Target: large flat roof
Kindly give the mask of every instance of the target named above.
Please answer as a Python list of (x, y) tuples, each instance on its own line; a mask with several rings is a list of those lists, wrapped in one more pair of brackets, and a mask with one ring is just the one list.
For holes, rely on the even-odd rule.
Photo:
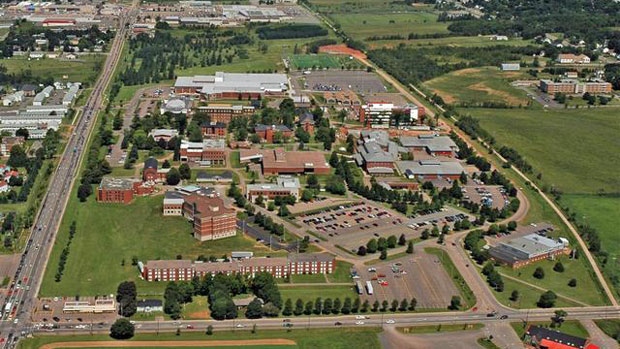
[(408, 175), (458, 175), (465, 171), (464, 169), (458, 161), (447, 161), (425, 160), (421, 160), (419, 161), (397, 161), (396, 164), (401, 173)]
[(174, 87), (183, 87), (200, 88), (201, 93), (209, 94), (227, 92), (254, 92), (258, 93), (268, 91), (283, 91), (288, 89), (288, 77), (284, 74), (254, 74), (217, 72), (214, 76), (209, 76), (177, 77)]
[(458, 148), (457, 147), (453, 140), (448, 136), (441, 136), (424, 135), (420, 136), (401, 136), (400, 141), (403, 147), (409, 148), (412, 147), (424, 147), (431, 151), (452, 151)]

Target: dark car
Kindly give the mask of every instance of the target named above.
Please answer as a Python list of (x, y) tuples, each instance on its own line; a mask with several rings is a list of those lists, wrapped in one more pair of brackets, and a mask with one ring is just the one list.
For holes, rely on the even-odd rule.
[(336, 321), (334, 325), (336, 326), (340, 326), (343, 324), (341, 322), (337, 321), (337, 323)]

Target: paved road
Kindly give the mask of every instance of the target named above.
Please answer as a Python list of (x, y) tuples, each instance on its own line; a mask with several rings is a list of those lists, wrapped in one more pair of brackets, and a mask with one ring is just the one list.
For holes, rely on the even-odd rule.
[(13, 348), (17, 342), (16, 338), (32, 330), (30, 325), (31, 313), (35, 306), (44, 271), (54, 243), (58, 227), (60, 223), (74, 182), (78, 175), (80, 161), (85, 153), (87, 143), (95, 123), (96, 117), (104, 102), (104, 93), (111, 80), (115, 68), (119, 60), (129, 25), (138, 12), (135, 7), (136, 2), (133, 7), (123, 13), (120, 20), (120, 26), (112, 45), (102, 73), (94, 86), (93, 91), (82, 110), (83, 112), (75, 124), (74, 131), (69, 138), (65, 151), (60, 158), (58, 166), (51, 179), (48, 191), (41, 204), (40, 211), (35, 219), (29, 241), (22, 255), (14, 278), (15, 282), (21, 281), (22, 285), (18, 288), (17, 284), (11, 289), (13, 293), (4, 300), (3, 308), (11, 302), (13, 312), (5, 312), (0, 323), (0, 332), (2, 337), (10, 339), (0, 344), (0, 348)]

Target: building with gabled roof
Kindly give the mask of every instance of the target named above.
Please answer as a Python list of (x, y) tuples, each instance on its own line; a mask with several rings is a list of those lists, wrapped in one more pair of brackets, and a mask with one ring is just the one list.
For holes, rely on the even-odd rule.
[(437, 136), (433, 134), (422, 134), (417, 136), (401, 136), (399, 140), (402, 146), (412, 151), (425, 151), (429, 154), (435, 156), (442, 156), (453, 157), (459, 149), (452, 139), (448, 136)]
[(554, 329), (545, 328), (540, 326), (529, 325), (524, 336), (526, 344), (534, 348), (549, 349), (598, 349), (598, 346), (590, 342), (590, 340), (566, 334)]

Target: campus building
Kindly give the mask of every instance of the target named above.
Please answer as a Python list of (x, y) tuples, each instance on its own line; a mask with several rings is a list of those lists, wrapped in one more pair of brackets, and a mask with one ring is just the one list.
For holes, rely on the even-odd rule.
[(227, 127), (225, 123), (212, 121), (210, 122), (206, 122), (201, 125), (201, 129), (203, 137), (214, 138), (223, 137), (226, 135), (226, 131)]
[(149, 132), (149, 136), (151, 137), (157, 142), (161, 140), (165, 141), (166, 143), (170, 141), (173, 137), (178, 137), (178, 130), (174, 129), (154, 129)]
[(63, 307), (63, 313), (67, 314), (74, 313), (109, 313), (116, 312), (117, 308), (116, 303), (114, 298), (109, 298), (105, 297), (103, 298), (99, 298), (92, 301), (68, 301), (64, 302)]
[(308, 173), (323, 174), (330, 174), (330, 167), (325, 158), (322, 152), (316, 151), (291, 151), (287, 152), (280, 148), (276, 149), (267, 149), (259, 150), (249, 149), (240, 151), (240, 162), (245, 163), (253, 161), (262, 163), (262, 170), (264, 175), (295, 174), (304, 174)]
[(488, 251), (493, 259), (501, 263), (508, 265), (513, 268), (519, 268), (534, 262), (546, 259), (553, 259), (557, 256), (565, 254), (569, 254), (571, 250), (568, 246), (568, 240), (561, 238), (557, 241), (547, 237), (537, 234), (531, 234), (513, 239), (506, 242), (501, 242), (496, 246), (493, 247)]
[(134, 195), (147, 195), (153, 192), (153, 186), (147, 185), (139, 180), (106, 177), (103, 177), (97, 190), (96, 199), (98, 202), (111, 203), (118, 203), (129, 204), (133, 199)]
[(224, 205), (224, 202), (213, 189), (194, 186), (188, 186), (173, 192), (172, 191), (166, 192), (163, 204), (163, 216), (183, 216), (192, 222), (194, 237), (201, 241), (214, 240), (234, 236), (236, 235), (236, 213), (234, 209), (228, 208)]
[(257, 197), (261, 196), (266, 199), (272, 200), (278, 197), (294, 196), (297, 202), (300, 198), (301, 186), (298, 177), (286, 176), (279, 176), (276, 183), (246, 184), (246, 196), (252, 203)]
[(458, 161), (441, 161), (432, 159), (430, 160), (404, 161), (399, 161), (396, 163), (399, 171), (409, 179), (416, 179), (420, 181), (425, 181), (439, 179), (448, 179), (455, 180), (459, 178), (464, 169)]
[(174, 92), (178, 94), (199, 94), (203, 96), (208, 100), (227, 99), (239, 99), (243, 100), (252, 99), (258, 99), (265, 95), (281, 95), (288, 90), (288, 77), (284, 74), (254, 74), (232, 73), (216, 72), (215, 75), (209, 76), (177, 77), (174, 86)]
[(255, 110), (254, 106), (237, 105), (227, 104), (215, 104), (211, 103), (206, 106), (199, 106), (197, 109), (198, 112), (203, 112), (208, 114), (212, 122), (228, 124), (234, 117), (245, 116), (250, 116), (254, 114)]
[(180, 147), (180, 160), (183, 162), (193, 162), (203, 166), (221, 166), (225, 165), (226, 160), (225, 141), (222, 139), (207, 139), (202, 142), (191, 142), (183, 140)]
[(413, 137), (411, 136), (401, 136), (400, 139), (401, 145), (411, 151), (426, 151), (429, 155), (436, 156), (454, 157), (459, 149), (452, 139), (448, 136), (437, 136), (433, 134), (424, 134)]
[(153, 157), (149, 157), (151, 158), (146, 159), (144, 163), (143, 174), (143, 181), (150, 181), (154, 182), (158, 180), (158, 160)]
[(353, 157), (357, 165), (365, 169), (369, 174), (376, 175), (394, 175), (395, 162), (398, 158), (400, 152), (407, 152), (407, 150), (399, 146), (394, 142), (390, 140), (387, 131), (379, 130), (362, 130), (360, 134), (357, 147), (357, 152)]
[(16, 145), (22, 146), (23, 145), (25, 141), (24, 137), (18, 136), (12, 137), (8, 136), (6, 137), (2, 137), (2, 140), (0, 144), (0, 156), (9, 156), (10, 154), (11, 149)]
[(401, 128), (406, 128), (415, 125), (418, 121), (421, 115), (419, 107), (413, 104), (408, 104), (404, 106), (397, 106), (392, 103), (380, 102), (369, 103), (361, 107), (359, 113), (359, 120), (364, 126), (372, 128), (388, 128), (392, 127)]
[(547, 328), (539, 326), (529, 325), (525, 332), (524, 339), (527, 348), (556, 349), (598, 349), (599, 347), (591, 342), (590, 339), (586, 339), (566, 334), (554, 329)]
[(208, 274), (216, 274), (220, 273), (228, 275), (235, 274), (241, 274), (253, 276), (260, 272), (268, 272), (277, 278), (283, 278), (291, 275), (314, 274), (330, 274), (334, 272), (336, 261), (333, 255), (325, 253), (317, 254), (291, 254), (287, 257), (234, 259), (223, 262), (192, 262), (188, 260), (163, 260), (149, 261), (144, 264), (140, 264), (142, 277), (147, 281), (175, 281), (190, 280), (195, 276), (203, 277)]
[(558, 63), (563, 64), (589, 64), (591, 61), (590, 57), (586, 55), (582, 54), (577, 55), (570, 53), (566, 53), (568, 54), (559, 54), (556, 60)]
[(540, 80), (540, 89), (544, 92), (552, 95), (557, 93), (572, 94), (580, 95), (585, 93), (596, 94), (607, 94), (612, 92), (612, 86), (609, 82), (601, 81), (580, 82), (580, 81), (573, 79), (565, 79), (560, 81), (544, 80)]
[(280, 133), (283, 138), (287, 138), (289, 139), (293, 137), (293, 131), (288, 127), (284, 125), (271, 125), (257, 124), (254, 129), (256, 134), (260, 139), (265, 141), (268, 143), (273, 143), (275, 133)]

